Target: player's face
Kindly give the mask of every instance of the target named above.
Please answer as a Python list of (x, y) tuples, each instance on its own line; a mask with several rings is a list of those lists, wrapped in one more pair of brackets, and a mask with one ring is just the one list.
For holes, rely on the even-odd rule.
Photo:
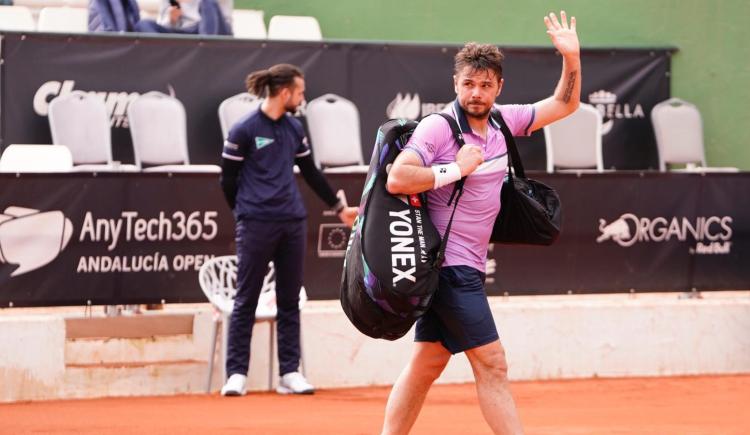
[(305, 84), (304, 79), (300, 77), (295, 77), (294, 81), (294, 85), (288, 88), (287, 87), (289, 96), (286, 101), (285, 106), (286, 111), (294, 113), (304, 100)]
[(454, 87), (460, 105), (465, 112), (467, 116), (478, 118), (487, 118), (496, 98), (499, 96), (503, 83), (502, 79), (498, 80), (494, 71), (490, 70), (473, 70), (470, 66), (466, 66), (458, 75), (454, 75)]

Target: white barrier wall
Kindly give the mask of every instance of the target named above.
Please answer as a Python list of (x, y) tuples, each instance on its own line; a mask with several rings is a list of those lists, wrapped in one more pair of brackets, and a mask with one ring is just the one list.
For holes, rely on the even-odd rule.
[[(508, 356), (511, 380), (578, 378), (750, 373), (750, 291), (705, 294), (703, 299), (681, 298), (679, 294), (574, 296), (491, 298), (491, 306)], [(200, 393), (205, 391), (211, 324), (211, 308), (206, 304), (186, 306), (168, 306), (164, 313), (194, 313), (192, 333), (173, 336), (131, 339), (66, 340), (64, 314), (19, 314), (18, 310), (1, 310), (0, 316), (0, 401), (133, 395)], [(307, 377), (319, 388), (347, 387), (392, 384), (408, 360), (411, 350), (412, 333), (394, 342), (371, 339), (360, 334), (347, 320), (337, 301), (309, 301), (302, 315), (304, 351)], [(249, 390), (266, 390), (268, 377), (268, 325), (258, 325), (254, 334), (249, 382)], [(472, 382), (471, 370), (463, 354), (454, 357), (438, 382)], [(214, 392), (221, 386), (221, 363), (218, 359), (212, 386)]]
[[(492, 311), (507, 353), (511, 380), (538, 380), (545, 379), (747, 373), (750, 367), (750, 291), (707, 295), (702, 299), (681, 299), (679, 294), (578, 296), (491, 298)], [(356, 332), (337, 306), (324, 307), (321, 303), (305, 313), (304, 322), (305, 342), (310, 378), (321, 386), (349, 386), (393, 383), (410, 355), (412, 333), (395, 342), (369, 339)], [(467, 359), (461, 354), (454, 357), (438, 382), (463, 382), (473, 380)]]

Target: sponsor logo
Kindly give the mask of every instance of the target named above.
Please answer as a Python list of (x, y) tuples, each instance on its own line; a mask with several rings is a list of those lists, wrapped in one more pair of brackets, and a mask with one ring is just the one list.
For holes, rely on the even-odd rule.
[[(150, 252), (142, 248), (138, 255), (121, 255), (117, 252), (124, 243), (173, 242), (185, 242), (208, 241), (215, 239), (218, 234), (218, 211), (177, 211), (169, 213), (161, 211), (155, 216), (144, 216), (137, 211), (123, 211), (116, 217), (97, 217), (90, 211), (86, 212), (80, 225), (76, 224), (80, 231), (74, 235), (74, 223), (60, 211), (43, 211), (29, 208), (9, 206), (0, 215), (0, 263), (19, 265), (9, 276), (14, 277), (40, 268), (56, 259), (66, 248), (71, 240), (92, 247), (86, 249), (90, 254), (80, 256), (73, 262), (77, 274), (101, 273), (197, 271), (204, 262), (215, 255), (209, 254), (167, 254), (156, 251)], [(96, 252), (99, 245), (104, 252)]]
[(60, 211), (42, 211), (35, 209), (11, 206), (6, 208), (0, 216), (0, 262), (19, 265), (9, 276), (14, 277), (39, 268), (53, 261), (65, 248), (70, 240), (73, 230), (73, 226), (70, 220)]
[(256, 149), (261, 149), (273, 143), (274, 139), (262, 137), (258, 136), (259, 137), (255, 137), (255, 141)]
[(418, 194), (413, 194), (412, 195), (408, 195), (409, 204), (414, 207), (420, 207), (422, 206), (421, 201)]
[(610, 132), (614, 124), (615, 120), (625, 119), (644, 118), (645, 116), (643, 108), (640, 103), (617, 103), (618, 97), (615, 93), (603, 90), (600, 90), (589, 94), (589, 103), (596, 107), (600, 112), (604, 122), (602, 128), (602, 134), (605, 135)]
[(319, 225), (319, 232), (317, 249), (319, 258), (341, 258), (345, 257), (350, 230), (344, 223), (323, 223)]
[[(127, 109), (130, 103), (142, 94), (136, 92), (114, 91), (85, 91), (90, 94), (101, 98), (104, 102), (107, 109), (112, 127), (128, 128)], [(53, 98), (71, 93), (75, 88), (75, 80), (65, 80), (63, 81), (48, 81), (42, 84), (38, 89), (33, 98), (33, 107), (35, 112), (40, 116), (48, 116), (48, 111), (49, 103)], [(167, 92), (170, 96), (175, 97), (176, 93), (171, 85), (167, 85)]]
[(416, 271), (416, 250), (414, 244), (414, 232), (409, 209), (398, 212), (389, 211), (389, 216), (394, 219), (390, 222), (389, 227), (391, 247), (391, 261), (393, 276), (393, 286), (403, 279), (413, 282), (417, 282), (414, 274)]
[(692, 220), (685, 217), (657, 217), (653, 218), (639, 217), (631, 213), (624, 213), (620, 217), (609, 223), (604, 219), (599, 219), (599, 230), (600, 234), (596, 240), (598, 244), (610, 240), (623, 247), (629, 247), (641, 242), (666, 242), (674, 240), (681, 242), (693, 241), (696, 243), (688, 249), (691, 254), (726, 254), (730, 253), (733, 231), (731, 226), (733, 221), (732, 216), (700, 216)]
[(440, 112), (448, 104), (444, 103), (423, 103), (418, 93), (407, 93), (403, 94), (399, 92), (393, 100), (387, 105), (386, 112), (386, 116), (390, 119), (406, 119), (415, 120), (433, 113)]

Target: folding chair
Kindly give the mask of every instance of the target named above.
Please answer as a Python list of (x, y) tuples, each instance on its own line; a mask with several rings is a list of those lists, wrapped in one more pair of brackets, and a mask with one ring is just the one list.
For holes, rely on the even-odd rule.
[(84, 8), (62, 7), (43, 7), (39, 14), (38, 26), (38, 31), (43, 32), (63, 32), (84, 33), (88, 33), (88, 10)]
[(31, 10), (25, 6), (0, 6), (0, 30), (13, 31), (34, 31), (36, 28)]
[[(228, 335), (229, 322), (237, 290), (237, 257), (233, 255), (213, 257), (204, 263), (199, 270), (199, 282), (202, 290), (214, 308), (208, 369), (206, 391), (210, 393), (219, 323), (222, 327), (222, 347), (221, 358), (223, 378), (224, 383), (227, 379), (224, 365), (227, 357)], [(255, 323), (269, 322), (269, 348), (268, 389), (273, 390), (273, 373), (275, 334), (276, 316), (277, 312), (275, 286), (275, 270), (271, 261), (265, 278), (256, 311)], [(307, 300), (307, 295), (303, 285), (299, 295), (299, 309), (302, 310)], [(300, 360), (303, 372), (305, 368), (304, 357), (301, 345)]]
[(317, 166), (323, 168), (325, 172), (367, 172), (368, 166), (364, 164), (360, 135), (360, 119), (358, 110), (354, 103), (342, 97), (332, 94), (325, 94), (309, 102), (306, 108), (306, 116), (314, 159)]
[(310, 16), (296, 16), (276, 15), (271, 18), (268, 29), (268, 40), (275, 40), (319, 41), (322, 40), (322, 34), (317, 18)]
[(90, 171), (94, 172), (113, 171), (138, 171), (136, 165), (124, 165), (114, 164), (112, 156), (111, 131), (109, 114), (103, 99), (99, 96), (76, 90), (64, 95), (55, 98), (50, 102), (48, 116), (52, 139), (54, 145), (64, 145), (71, 151), (75, 171)]
[(650, 114), (654, 129), (659, 157), (659, 170), (665, 172), (669, 164), (686, 164), (686, 171), (736, 172), (739, 168), (729, 167), (707, 167), (704, 148), (702, 119), (700, 112), (696, 106), (678, 98), (671, 98), (655, 105)]
[(138, 97), (129, 104), (127, 111), (134, 151), (136, 165), (145, 172), (207, 172), (218, 173), (222, 170), (216, 165), (191, 165), (188, 156), (186, 115), (183, 104), (177, 99), (160, 92), (152, 91)]
[(259, 107), (261, 100), (255, 96), (247, 92), (243, 92), (223, 100), (218, 109), (218, 114), (222, 132), (223, 139), (226, 139), (231, 128), (239, 119), (246, 115), (251, 111)]
[(263, 11), (257, 10), (234, 10), (232, 13), (232, 22), (233, 34), (235, 38), (252, 39), (267, 39), (267, 32), (264, 20), (264, 15)]
[(572, 114), (544, 127), (547, 159), (547, 172), (552, 173), (558, 168), (564, 170), (572, 170), (580, 172), (592, 169), (597, 172), (603, 172), (602, 142), (602, 117), (599, 111), (591, 105), (581, 103), (578, 109)]
[(13, 144), (6, 147), (0, 157), (0, 172), (12, 172), (16, 173), (27, 172), (36, 173), (59, 172), (71, 172), (73, 165), (71, 151), (65, 146), (57, 145)]

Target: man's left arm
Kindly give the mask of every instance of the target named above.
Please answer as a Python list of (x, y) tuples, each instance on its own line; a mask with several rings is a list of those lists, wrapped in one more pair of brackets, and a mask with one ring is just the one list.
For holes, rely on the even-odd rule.
[(341, 199), (336, 196), (322, 172), (315, 166), (312, 156), (308, 154), (301, 156), (295, 158), (295, 163), (300, 169), (301, 174), (306, 182), (316, 194), (322, 200), (334, 211), (342, 222), (351, 227), (358, 213), (357, 207), (349, 207), (345, 205)]
[(580, 46), (576, 30), (576, 19), (572, 16), (569, 25), (565, 11), (561, 11), (559, 22), (554, 12), (543, 18), (553, 44), (563, 58), (562, 73), (560, 79), (553, 95), (534, 104), (535, 112), (534, 120), (529, 130), (534, 131), (565, 117), (574, 112), (579, 107), (581, 88), (581, 73)]

